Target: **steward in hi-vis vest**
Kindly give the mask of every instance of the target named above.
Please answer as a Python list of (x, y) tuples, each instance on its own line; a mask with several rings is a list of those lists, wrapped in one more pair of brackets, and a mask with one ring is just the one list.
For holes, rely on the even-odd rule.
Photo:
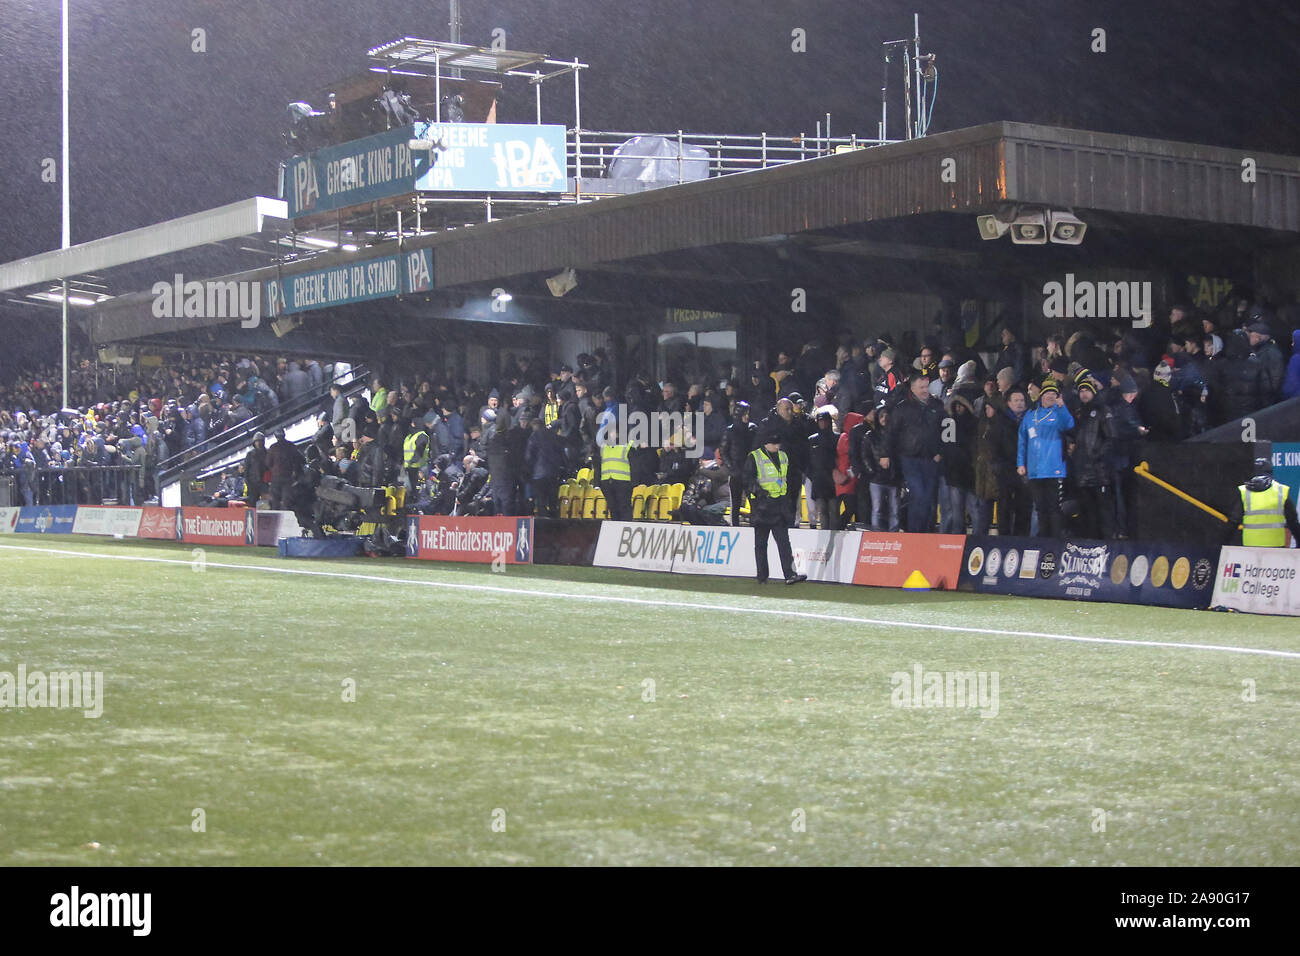
[(599, 486), (604, 495), (609, 516), (612, 520), (627, 521), (632, 520), (632, 494), (631, 469), (628, 457), (631, 445), (624, 443), (616, 443), (616, 436), (612, 429), (604, 442), (600, 444), (600, 475)]
[(428, 460), (429, 436), (420, 419), (414, 417), (409, 424), (410, 431), (403, 440), (403, 466), (408, 492), (414, 494), (420, 488), (421, 472), (426, 468)]
[(791, 494), (788, 456), (780, 448), (781, 436), (777, 428), (768, 426), (759, 434), (759, 448), (748, 454), (744, 464), (744, 485), (751, 498), (751, 521), (754, 531), (756, 577), (760, 584), (768, 579), (768, 535), (775, 540), (786, 584), (793, 584), (807, 580), (806, 575), (795, 573), (789, 534), (790, 513), (787, 507), (787, 495)]
[(1294, 540), (1300, 541), (1300, 522), (1297, 518), (1297, 510), (1288, 486), (1274, 480), (1271, 473), (1271, 460), (1265, 456), (1255, 460), (1255, 476), (1238, 488), (1239, 498), (1228, 518), (1228, 543), (1234, 539), (1237, 527), (1241, 526), (1241, 544), (1247, 547), (1287, 547), (1287, 530)]

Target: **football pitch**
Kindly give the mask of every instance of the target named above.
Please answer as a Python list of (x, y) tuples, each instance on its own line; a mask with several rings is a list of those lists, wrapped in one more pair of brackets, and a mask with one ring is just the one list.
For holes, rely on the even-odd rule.
[(1300, 630), (1292, 619), (962, 594), (755, 582), (578, 568), (438, 564), (403, 560), (290, 561), (264, 550), (12, 535), (0, 540), (0, 672), (102, 674), (101, 716), (85, 717), (85, 708), (7, 704), (0, 712), (0, 865), (752, 864), (773, 865), (1294, 865), (1300, 862)]

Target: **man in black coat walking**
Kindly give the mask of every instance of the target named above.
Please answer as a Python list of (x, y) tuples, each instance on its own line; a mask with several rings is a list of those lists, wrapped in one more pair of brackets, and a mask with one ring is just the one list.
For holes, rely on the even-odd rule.
[(740, 513), (744, 497), (744, 481), (743, 477), (746, 460), (757, 445), (757, 425), (750, 421), (750, 405), (740, 400), (735, 406), (733, 421), (724, 432), (720, 455), (730, 474), (729, 485), (731, 496), (731, 524), (738, 527), (740, 523)]

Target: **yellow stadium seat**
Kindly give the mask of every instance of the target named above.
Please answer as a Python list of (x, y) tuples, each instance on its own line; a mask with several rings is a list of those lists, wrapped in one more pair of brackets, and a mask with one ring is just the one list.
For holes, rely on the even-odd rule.
[(597, 519), (607, 519), (609, 515), (607, 508), (607, 504), (603, 492), (598, 489), (595, 492), (595, 501), (593, 517)]
[(584, 482), (588, 484), (594, 480), (593, 470), (590, 468), (584, 468), (577, 471), (576, 480), (579, 482)]
[(675, 483), (668, 487), (666, 495), (667, 502), (667, 506), (663, 508), (664, 516), (664, 520), (672, 520), (673, 513), (680, 509), (684, 492), (684, 483)]
[(652, 485), (648, 495), (647, 514), (648, 520), (656, 521), (665, 520), (662, 514), (662, 507), (666, 491), (666, 486), (661, 484)]
[(644, 520), (647, 503), (648, 486), (641, 484), (634, 487), (632, 494), (632, 520)]

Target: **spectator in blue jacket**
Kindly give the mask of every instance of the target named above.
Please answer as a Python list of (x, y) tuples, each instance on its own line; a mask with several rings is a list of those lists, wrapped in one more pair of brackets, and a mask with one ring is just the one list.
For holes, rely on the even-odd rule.
[(1282, 398), (1288, 399), (1300, 396), (1300, 329), (1292, 332), (1293, 344), (1293, 352), (1287, 367), (1282, 388)]
[(1043, 384), (1039, 398), (1040, 407), (1027, 413), (1021, 421), (1018, 441), (1017, 472), (1028, 478), (1034, 507), (1038, 514), (1040, 534), (1044, 532), (1053, 539), (1062, 537), (1064, 528), (1061, 504), (1066, 469), (1062, 434), (1074, 428), (1075, 422), (1067, 408), (1059, 402), (1059, 387), (1053, 378), (1048, 378)]

